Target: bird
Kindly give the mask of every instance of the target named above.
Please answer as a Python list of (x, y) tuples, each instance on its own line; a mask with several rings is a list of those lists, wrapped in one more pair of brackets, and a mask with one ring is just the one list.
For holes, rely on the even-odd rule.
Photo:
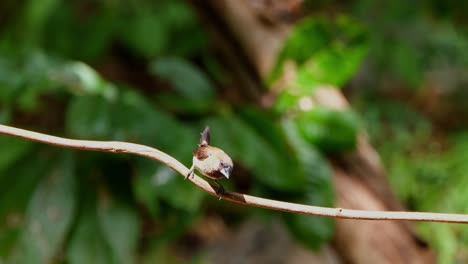
[(216, 182), (219, 187), (216, 193), (224, 193), (224, 189), (222, 185), (217, 181), (224, 178), (229, 179), (233, 170), (234, 165), (232, 159), (221, 149), (210, 145), (210, 128), (207, 126), (201, 134), (201, 137), (197, 148), (193, 152), (193, 156), (192, 165), (190, 169), (185, 178), (187, 178), (194, 174), (194, 170), (196, 169), (202, 174), (212, 179)]

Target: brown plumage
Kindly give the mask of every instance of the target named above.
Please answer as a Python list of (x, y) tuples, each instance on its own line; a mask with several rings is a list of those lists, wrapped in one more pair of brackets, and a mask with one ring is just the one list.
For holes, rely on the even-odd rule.
[(207, 126), (203, 132), (202, 132), (199, 145), (193, 152), (193, 163), (191, 168), (189, 172), (186, 177), (188, 177), (193, 174), (195, 168), (202, 174), (214, 180), (220, 187), (218, 192), (223, 192), (224, 190), (220, 183), (217, 180), (224, 178), (229, 178), (233, 169), (233, 163), (230, 157), (222, 150), (216, 147), (209, 145), (210, 141), (210, 130)]

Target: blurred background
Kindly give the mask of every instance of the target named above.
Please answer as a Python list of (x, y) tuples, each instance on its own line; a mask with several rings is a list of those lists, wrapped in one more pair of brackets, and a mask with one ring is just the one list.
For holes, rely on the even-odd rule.
[[(408, 1), (400, 0), (379, 2), (367, 0), (344, 1), (274, 0), (211, 1), (153, 0), (130, 1), (114, 0), (91, 1), (37, 0), (22, 1), (4, 0), (0, 2), (0, 123), (59, 136), (79, 139), (128, 141), (152, 146), (168, 153), (189, 167), (200, 133), (207, 124), (211, 127), (213, 144), (225, 150), (236, 161), (232, 179), (223, 181), (226, 189), (279, 200), (315, 205), (367, 209), (468, 213), (468, 129), (468, 74), (468, 4), (441, 0)], [(468, 230), (467, 226), (432, 223), (407, 224), (355, 222), (289, 214), (233, 204), (207, 195), (170, 169), (154, 161), (128, 155), (69, 150), (0, 135), (0, 263), (432, 263), (468, 263)], [(388, 227), (395, 234), (390, 242), (382, 232)], [(367, 192), (372, 199), (361, 199)]]

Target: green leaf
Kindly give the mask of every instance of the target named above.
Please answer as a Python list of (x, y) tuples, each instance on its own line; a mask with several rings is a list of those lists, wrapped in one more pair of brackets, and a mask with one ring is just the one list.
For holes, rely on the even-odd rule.
[(68, 62), (60, 65), (52, 70), (49, 75), (56, 85), (62, 85), (71, 91), (77, 94), (96, 95), (100, 95), (109, 100), (114, 100), (117, 96), (117, 88), (112, 84), (103, 79), (95, 70), (85, 63), (79, 62)]
[(24, 39), (22, 39), (21, 44), (25, 45), (38, 45), (38, 39), (41, 35), (42, 31), (42, 28), (50, 15), (52, 14), (57, 5), (61, 1), (55, 0), (44, 0), (40, 1), (25, 1), (24, 10), (22, 15), (24, 26), (23, 24)]
[(280, 124), (276, 120), (278, 119), (276, 115), (266, 111), (262, 111), (253, 107), (243, 106), (239, 111), (239, 117), (243, 119), (247, 124), (255, 130), (257, 134), (262, 135), (262, 138), (266, 140), (268, 143), (274, 147), (276, 152), (281, 153), (286, 153), (291, 150), (288, 144), (286, 136)]
[(328, 164), (327, 160), (325, 159), (315, 147), (307, 142), (295, 125), (293, 120), (289, 119), (284, 119), (282, 122), (282, 126), (286, 133), (291, 144), (297, 153), (296, 154), (300, 162), (300, 166), (306, 176), (305, 191), (309, 203), (310, 201), (313, 205), (322, 206), (332, 206), (334, 202), (334, 192), (332, 186), (332, 171)]
[(98, 221), (104, 238), (110, 247), (113, 261), (110, 263), (130, 263), (134, 262), (134, 255), (139, 237), (139, 220), (136, 212), (134, 208), (109, 196), (101, 195), (98, 204)]
[[(157, 216), (160, 210), (159, 205), (158, 197), (158, 193), (155, 189), (155, 184), (153, 178), (154, 173), (159, 166), (155, 161), (150, 160), (142, 158), (138, 158), (136, 161), (136, 176), (132, 180), (132, 188), (136, 199), (139, 203), (143, 204), (146, 208), (153, 216)], [(175, 175), (170, 176), (175, 178)]]
[[(193, 212), (199, 209), (204, 196), (202, 191), (185, 181), (183, 177), (168, 167), (158, 162), (146, 159), (138, 159), (137, 166), (137, 176), (134, 180), (134, 189), (138, 200), (144, 203), (150, 211), (156, 212), (158, 206), (155, 198), (157, 197), (165, 201), (175, 208), (188, 211)], [(191, 166), (192, 151), (196, 148), (198, 141), (196, 133), (169, 119), (164, 120), (159, 120), (159, 127), (155, 129), (153, 136), (158, 134), (157, 141), (166, 144), (157, 146), (163, 150), (168, 149), (168, 153), (178, 158), (180, 161), (185, 162), (187, 167)]]
[(56, 89), (51, 83), (48, 74), (51, 69), (56, 66), (57, 61), (50, 57), (40, 52), (30, 51), (17, 54), (1, 54), (4, 58), (0, 62), (0, 98), (8, 105), (19, 107), (22, 111), (32, 111), (38, 108), (41, 102), (40, 96)]
[(323, 107), (316, 107), (311, 110), (306, 112), (301, 112), (295, 119), (295, 121), (304, 138), (310, 143), (314, 144), (322, 150), (327, 151), (340, 151), (350, 149), (354, 147), (357, 141), (358, 125), (358, 121), (355, 115), (351, 111), (334, 110)]
[(24, 225), (20, 239), (14, 250), (12, 258), (12, 262), (19, 263), (47, 263), (52, 261), (54, 256), (58, 253), (61, 247), (74, 216), (75, 206), (75, 167), (73, 156), (68, 152), (63, 152), (60, 158), (54, 162), (54, 166), (35, 191), (27, 210)]
[(361, 62), (367, 52), (367, 43), (365, 31), (359, 24), (346, 17), (342, 16), (331, 22), (321, 18), (314, 17), (305, 19), (297, 24), (286, 40), (283, 48), (278, 57), (269, 79), (270, 84), (275, 81), (282, 75), (283, 68), (286, 62), (292, 62), (296, 67), (296, 79), (289, 83), (289, 88), (294, 90), (303, 94), (309, 94), (312, 90), (320, 85), (332, 85), (340, 87), (355, 73)]
[[(138, 175), (134, 182), (137, 196), (148, 208), (151, 211), (156, 212), (157, 208), (156, 198), (162, 199), (175, 208), (191, 212), (195, 212), (200, 209), (202, 201), (205, 196), (203, 191), (195, 187), (177, 173), (170, 168), (162, 164), (148, 160), (140, 160), (138, 164)], [(187, 152), (191, 155), (190, 151)]]
[(310, 88), (318, 87), (321, 85), (332, 85), (336, 87), (340, 87), (348, 81), (358, 69), (363, 58), (367, 50), (365, 46), (360, 46), (351, 50), (341, 47), (330, 50), (321, 51), (312, 56), (301, 66), (297, 70), (297, 79), (293, 85), (306, 93), (312, 89)]
[(301, 97), (291, 91), (287, 89), (282, 91), (277, 95), (277, 96), (274, 103), (273, 108), (276, 112), (281, 113), (286, 113), (292, 110), (296, 110), (298, 105), (298, 103)]
[(163, 52), (169, 46), (169, 38), (170, 28), (161, 18), (157, 13), (152, 10), (149, 10), (145, 8), (137, 12), (138, 13), (128, 19), (124, 25), (123, 38), (127, 45), (138, 54), (148, 58), (153, 57)]
[(0, 186), (4, 186), (0, 195), (0, 256), (6, 257), (10, 255), (18, 241), (27, 219), (24, 212), (29, 203), (38, 183), (45, 174), (49, 172), (53, 160), (57, 158), (56, 154), (46, 150), (47, 147), (37, 148), (37, 149), (12, 164), (1, 174), (6, 177), (0, 178)]
[[(94, 193), (85, 198), (85, 205), (80, 215), (76, 221), (76, 225), (69, 242), (66, 254), (67, 263), (73, 264), (90, 263), (98, 264), (101, 263), (103, 264), (112, 263), (112, 252), (106, 240), (102, 230), (101, 230), (95, 206), (95, 197), (89, 197), (94, 195)], [(122, 230), (116, 230), (116, 232), (120, 232)]]
[(24, 157), (27, 153), (31, 151), (34, 145), (34, 143), (30, 141), (22, 139), (9, 136), (0, 136), (0, 149), (9, 151), (0, 151), (0, 179), (5, 175), (3, 171), (11, 166), (15, 162)]
[(159, 58), (150, 65), (150, 69), (152, 73), (170, 82), (177, 93), (184, 97), (200, 101), (210, 101), (214, 99), (214, 87), (206, 74), (187, 61), (177, 57), (166, 57), (164, 58)]
[(425, 71), (424, 67), (426, 67), (423, 59), (423, 55), (420, 53), (421, 51), (414, 47), (410, 47), (409, 48), (407, 44), (399, 43), (393, 46), (392, 51), (394, 58), (389, 62), (394, 65), (391, 66), (399, 77), (408, 82), (411, 86), (415, 87), (419, 86), (424, 77)]
[[(283, 214), (283, 218), (291, 234), (298, 240), (308, 247), (314, 249), (318, 249), (324, 242), (328, 241), (332, 238), (333, 234), (333, 227), (334, 223), (332, 219), (325, 218), (321, 217), (298, 214), (290, 214)], [(300, 201), (295, 201), (295, 202), (307, 204), (307, 199)]]
[(95, 139), (106, 139), (111, 140), (110, 134), (112, 129), (111, 124), (111, 111), (110, 113), (111, 104), (97, 96), (83, 96), (79, 97), (76, 97), (70, 102), (67, 113), (66, 124), (66, 129), (69, 134), (82, 138)]
[[(301, 168), (306, 176), (307, 181), (304, 185), (305, 189), (303, 193), (298, 195), (298, 198), (292, 199), (296, 202), (309, 205), (331, 207), (334, 202), (334, 192), (332, 186), (332, 172), (327, 162), (313, 146), (307, 143), (305, 139), (298, 130), (292, 119), (286, 119), (282, 121), (283, 127), (291, 143), (297, 152), (298, 160), (299, 158)], [(329, 240), (333, 234), (333, 220), (328, 218), (310, 216), (298, 214), (284, 214), (283, 217), (292, 235), (307, 246), (316, 249), (324, 242)]]
[(168, 114), (158, 111), (151, 106), (137, 93), (129, 91), (123, 91), (118, 99), (114, 102), (109, 102), (101, 97), (93, 96), (84, 96), (74, 98), (69, 107), (67, 112), (66, 127), (68, 132), (75, 137), (94, 139), (131, 141), (157, 147), (159, 149), (182, 160), (191, 155), (192, 149), (187, 152), (188, 146), (192, 146), (193, 142), (197, 142), (196, 138), (196, 134), (194, 134)]

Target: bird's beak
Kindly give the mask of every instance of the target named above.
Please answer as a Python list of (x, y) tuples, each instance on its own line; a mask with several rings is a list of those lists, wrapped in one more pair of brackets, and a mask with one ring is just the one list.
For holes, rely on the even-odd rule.
[(222, 169), (221, 168), (221, 173), (227, 178), (229, 179), (231, 173), (233, 169), (233, 167), (226, 167)]

